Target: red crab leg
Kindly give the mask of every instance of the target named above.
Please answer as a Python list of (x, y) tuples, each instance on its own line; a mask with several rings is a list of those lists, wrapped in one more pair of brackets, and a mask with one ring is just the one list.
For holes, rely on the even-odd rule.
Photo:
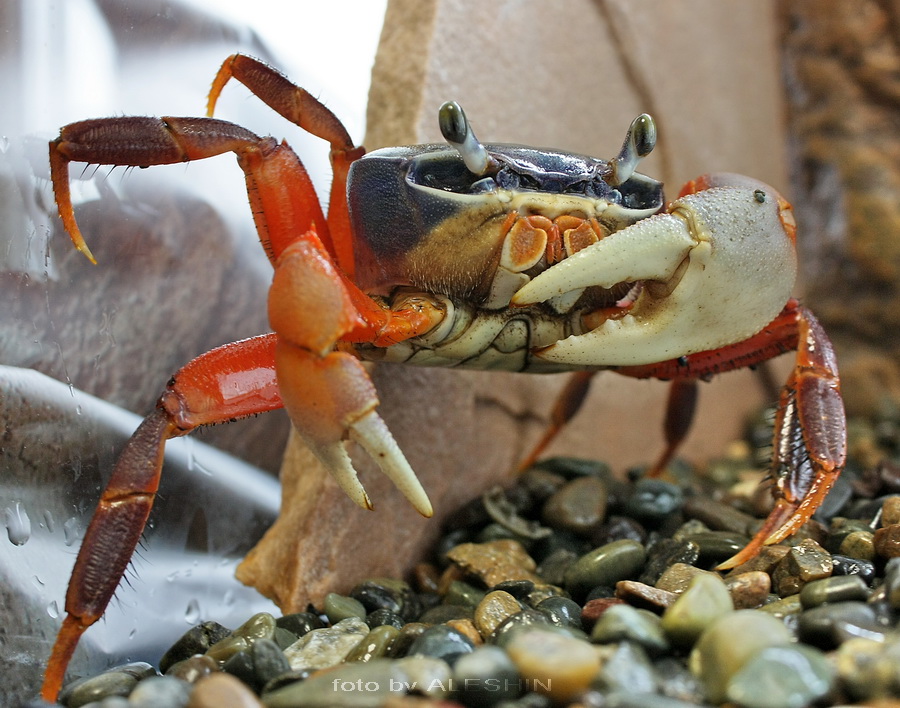
[(319, 231), (319, 235), (329, 253), (351, 280), (354, 274), (354, 262), (352, 238), (346, 197), (347, 177), (350, 165), (365, 153), (364, 148), (355, 146), (347, 130), (334, 114), (304, 89), (297, 86), (275, 69), (249, 56), (234, 54), (225, 60), (213, 82), (208, 99), (207, 115), (212, 116), (221, 91), (231, 78), (235, 78), (249, 88), (252, 93), (283, 117), (310, 133), (329, 142), (331, 147), (330, 156), (333, 174), (330, 194), (328, 217), (330, 236)]
[(120, 582), (146, 524), (158, 487), (166, 440), (189, 432), (200, 425), (226, 421), (280, 408), (282, 403), (275, 377), (275, 335), (270, 334), (226, 345), (200, 356), (181, 369), (170, 381), (156, 408), (142, 423), (128, 442), (119, 458), (88, 527), (77, 557), (66, 595), (66, 615), (51, 654), (42, 689), (42, 698), (54, 701), (62, 684), (66, 667), (83, 632), (101, 617)]
[[(791, 350), (796, 350), (795, 366), (781, 393), (775, 424), (773, 468), (775, 507), (751, 541), (740, 553), (719, 566), (721, 570), (734, 567), (753, 557), (761, 546), (776, 543), (791, 535), (814, 514), (844, 467), (846, 456), (846, 426), (835, 355), (831, 344), (815, 317), (792, 299), (772, 322), (758, 334), (736, 344), (654, 364), (615, 368), (617, 373), (636, 378), (656, 378), (673, 381), (666, 417), (666, 450), (649, 474), (660, 471), (674, 454), (687, 432), (693, 412), (696, 381), (715, 374), (755, 365)], [(579, 372), (571, 378), (554, 409), (549, 430), (527, 461), (531, 462), (577, 411), (585, 395), (593, 372)]]
[(67, 597), (67, 615), (52, 655), (42, 694), (52, 700), (58, 692), (67, 664), (82, 632), (101, 616), (126, 567), (148, 516), (158, 483), (165, 440), (204, 425), (262, 412), (286, 405), (297, 428), (350, 495), (363, 505), (369, 505), (341, 443), (350, 435), (362, 445), (423, 514), (430, 515), (431, 504), (374, 408), (379, 403), (363, 366), (350, 355), (331, 351), (342, 337), (350, 334), (363, 341), (399, 341), (431, 327), (443, 314), (425, 303), (392, 313), (369, 299), (335, 266), (313, 227), (328, 228), (304, 167), (288, 147), (226, 122), (207, 118), (115, 118), (70, 124), (50, 146), (51, 175), (62, 220), (76, 246), (93, 259), (77, 227), (69, 195), (68, 164), (70, 160), (107, 164), (144, 166), (192, 160), (233, 151), (244, 171), (260, 239), (277, 269), (270, 297), (270, 320), (278, 333), (221, 347), (192, 361), (173, 378), (157, 407), (127, 444), (83, 544)]

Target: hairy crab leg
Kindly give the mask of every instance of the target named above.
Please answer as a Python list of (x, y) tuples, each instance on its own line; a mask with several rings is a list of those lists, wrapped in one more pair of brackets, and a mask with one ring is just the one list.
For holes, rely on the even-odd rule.
[(815, 317), (802, 306), (798, 311), (798, 342), (796, 364), (781, 394), (775, 424), (773, 469), (775, 506), (761, 528), (742, 551), (718, 566), (719, 569), (730, 569), (752, 558), (762, 546), (777, 543), (796, 532), (816, 511), (833, 485), (845, 464), (847, 444), (846, 421), (834, 351), (829, 340)]
[(279, 408), (282, 404), (275, 378), (274, 353), (276, 335), (264, 335), (214, 349), (189, 363), (171, 379), (155, 410), (145, 419), (127, 443), (119, 458), (88, 527), (77, 557), (66, 595), (66, 615), (51, 654), (41, 693), (46, 701), (56, 700), (68, 663), (82, 634), (103, 615), (130, 562), (153, 505), (159, 482), (166, 440), (189, 432), (199, 425), (222, 422)]
[(431, 515), (431, 504), (376, 410), (378, 399), (363, 367), (350, 355), (332, 351), (344, 335), (360, 341), (398, 341), (430, 329), (444, 314), (426, 302), (397, 311), (386, 310), (363, 294), (333, 262), (318, 233), (329, 229), (305, 169), (289, 147), (224, 121), (208, 118), (122, 118), (85, 121), (67, 126), (50, 146), (51, 175), (61, 218), (76, 247), (93, 260), (75, 221), (68, 185), (69, 161), (136, 166), (171, 164), (234, 151), (247, 179), (247, 186), (259, 236), (276, 271), (270, 298), (270, 318), (277, 333), (219, 348), (192, 361), (175, 376), (153, 413), (129, 442), (87, 537), (67, 598), (67, 612), (41, 694), (51, 700), (59, 690), (68, 661), (82, 632), (99, 618), (115, 590), (142, 531), (158, 482), (165, 440), (201, 426), (286, 406), (297, 428), (329, 470), (358, 503), (369, 506), (342, 445), (346, 438), (355, 438), (422, 514)]
[[(846, 457), (846, 424), (835, 355), (827, 336), (813, 315), (792, 298), (777, 317), (759, 333), (736, 344), (654, 364), (614, 368), (617, 373), (636, 378), (659, 378), (673, 381), (666, 413), (666, 449), (648, 474), (658, 474), (671, 459), (688, 431), (693, 414), (697, 380), (728, 371), (753, 366), (792, 350), (797, 350), (795, 367), (781, 392), (775, 425), (773, 470), (775, 507), (748, 545), (735, 556), (719, 566), (722, 570), (734, 567), (754, 556), (762, 546), (777, 543), (797, 531), (815, 512), (843, 468)], [(594, 372), (578, 372), (571, 377), (555, 405), (547, 432), (520, 468), (524, 469), (533, 462), (559, 431), (578, 411)]]
[(364, 148), (355, 145), (343, 124), (331, 111), (304, 89), (297, 86), (275, 69), (249, 56), (234, 53), (224, 61), (213, 83), (208, 98), (207, 115), (212, 117), (218, 98), (231, 77), (244, 84), (256, 96), (283, 117), (311, 134), (328, 141), (331, 147), (330, 158), (333, 172), (328, 211), (330, 234), (319, 234), (327, 250), (344, 272), (352, 279), (354, 274), (354, 254), (346, 195), (347, 179), (350, 165), (365, 153)]

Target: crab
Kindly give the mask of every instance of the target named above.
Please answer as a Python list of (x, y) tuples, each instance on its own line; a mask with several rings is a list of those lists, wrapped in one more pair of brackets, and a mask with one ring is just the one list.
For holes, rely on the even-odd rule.
[[(687, 184), (675, 201), (665, 203), (660, 182), (635, 171), (656, 143), (656, 123), (646, 114), (632, 122), (619, 155), (608, 161), (564, 152), (478, 142), (462, 109), (452, 101), (440, 107), (439, 124), (447, 143), (387, 148), (366, 154), (328, 108), (268, 65), (238, 53), (225, 60), (211, 87), (207, 117), (119, 117), (70, 123), (50, 145), (51, 178), (62, 223), (77, 248), (94, 261), (75, 220), (68, 184), (70, 161), (143, 167), (189, 161), (233, 151), (244, 173), (259, 238), (275, 270), (267, 307), (273, 332), (222, 346), (193, 359), (170, 379), (157, 404), (124, 447), (84, 537), (66, 594), (66, 613), (46, 670), (42, 696), (54, 700), (81, 634), (103, 615), (141, 536), (157, 490), (166, 440), (205, 426), (284, 407), (302, 438), (353, 501), (365, 509), (372, 506), (345, 448), (346, 439), (357, 441), (424, 517), (432, 514), (431, 502), (377, 411), (378, 399), (362, 361), (534, 372), (575, 371), (552, 413), (550, 427), (526, 463), (533, 460), (577, 410), (593, 374), (604, 369), (637, 378), (653, 377), (673, 382), (665, 419), (666, 445), (652, 472), (661, 472), (689, 429), (698, 380), (796, 350), (795, 364), (780, 396), (774, 434), (774, 508), (745, 549), (719, 567), (733, 567), (795, 532), (815, 512), (845, 463), (845, 421), (834, 351), (818, 320), (791, 296), (797, 265), (792, 207), (772, 188), (751, 178), (729, 174), (708, 174)], [(284, 118), (329, 143), (333, 177), (326, 218), (303, 164), (287, 144), (211, 116), (220, 92), (234, 78)]]

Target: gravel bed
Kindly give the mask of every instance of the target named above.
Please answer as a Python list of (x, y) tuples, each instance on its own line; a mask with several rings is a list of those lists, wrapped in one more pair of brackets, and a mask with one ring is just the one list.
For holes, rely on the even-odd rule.
[[(720, 459), (697, 471), (677, 463), (667, 480), (641, 478), (638, 470), (622, 481), (601, 462), (568, 458), (546, 460), (526, 472), (513, 488), (491, 490), (455, 513), (431, 558), (419, 563), (409, 579), (365, 578), (346, 596), (330, 594), (321, 606), (288, 616), (255, 615), (235, 630), (205, 621), (176, 641), (157, 667), (135, 662), (64, 686), (59, 702), (68, 708), (375, 707), (416, 708), (427, 703), (482, 708), (557, 708), (561, 706), (666, 708), (721, 704), (766, 708), (859, 704), (891, 706), (900, 695), (900, 475), (897, 426), (891, 422), (851, 425), (851, 463), (816, 517), (785, 544), (766, 548), (757, 558), (723, 575), (711, 569), (743, 547), (771, 503), (767, 490), (757, 491), (767, 454), (768, 425), (760, 421)], [(50, 705), (36, 700), (28, 708)]]

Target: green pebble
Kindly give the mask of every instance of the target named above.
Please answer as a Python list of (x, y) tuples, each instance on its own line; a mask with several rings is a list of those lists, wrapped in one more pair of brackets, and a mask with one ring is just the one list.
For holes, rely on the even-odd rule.
[(594, 685), (601, 684), (605, 692), (641, 693), (647, 694), (655, 692), (657, 682), (652, 665), (646, 653), (640, 645), (627, 641), (623, 641), (617, 645), (613, 654), (605, 660), (597, 677), (594, 681)]
[(838, 550), (839, 554), (858, 559), (869, 561), (873, 561), (877, 555), (874, 542), (874, 534), (869, 530), (862, 530), (852, 532), (845, 537), (841, 542)]
[(386, 659), (378, 659), (371, 662), (346, 664), (303, 680), (294, 682), (264, 694), (261, 701), (266, 708), (295, 708), (300, 705), (306, 708), (331, 708), (338, 706), (357, 708), (380, 708), (391, 695), (403, 695), (410, 689), (410, 679), (396, 663)]
[(822, 652), (804, 645), (770, 647), (757, 652), (732, 677), (727, 686), (727, 699), (746, 708), (802, 708), (815, 702), (829, 693), (835, 680), (835, 670)]
[(865, 601), (869, 594), (869, 589), (864, 580), (857, 575), (848, 575), (846, 576), (836, 576), (811, 582), (804, 586), (800, 593), (800, 601), (804, 608), (815, 607), (829, 602), (858, 601)]
[(276, 626), (276, 621), (273, 615), (265, 612), (261, 612), (252, 616), (246, 621), (232, 632), (232, 636), (237, 636), (244, 637), (251, 640), (263, 638), (268, 639), (273, 639)]
[(733, 611), (734, 607), (732, 599), (723, 580), (715, 574), (703, 574), (695, 577), (688, 587), (664, 613), (662, 617), (661, 625), (668, 638), (674, 643), (683, 647), (691, 647), (706, 627), (719, 617)]
[(616, 582), (636, 576), (646, 560), (646, 551), (643, 545), (633, 539), (621, 539), (597, 548), (582, 556), (567, 569), (564, 578), (564, 586), (574, 595), (584, 595), (596, 586), (614, 586)]
[(485, 592), (463, 581), (454, 580), (449, 584), (447, 592), (443, 600), (444, 604), (475, 608), (485, 596)]
[(594, 643), (607, 644), (628, 641), (635, 642), (654, 654), (662, 653), (668, 649), (669, 645), (662, 628), (660, 618), (648, 611), (640, 610), (625, 604), (618, 604), (611, 606), (602, 614), (591, 632), (590, 639)]
[(361, 602), (353, 598), (334, 593), (330, 593), (326, 595), (324, 602), (324, 613), (333, 625), (342, 620), (354, 617), (364, 620), (367, 614), (366, 610)]
[(401, 631), (392, 625), (381, 625), (371, 630), (361, 642), (351, 650), (344, 660), (346, 662), (368, 662), (387, 655), (394, 641)]
[(769, 614), (755, 610), (740, 610), (719, 617), (702, 633), (690, 655), (689, 668), (702, 684), (708, 700), (717, 704), (725, 701), (730, 680), (746, 663), (755, 654), (765, 648), (790, 644), (792, 640), (792, 634), (783, 623)]
[(800, 599), (799, 593), (797, 593), (768, 603), (757, 609), (779, 619), (800, 613), (803, 608)]

